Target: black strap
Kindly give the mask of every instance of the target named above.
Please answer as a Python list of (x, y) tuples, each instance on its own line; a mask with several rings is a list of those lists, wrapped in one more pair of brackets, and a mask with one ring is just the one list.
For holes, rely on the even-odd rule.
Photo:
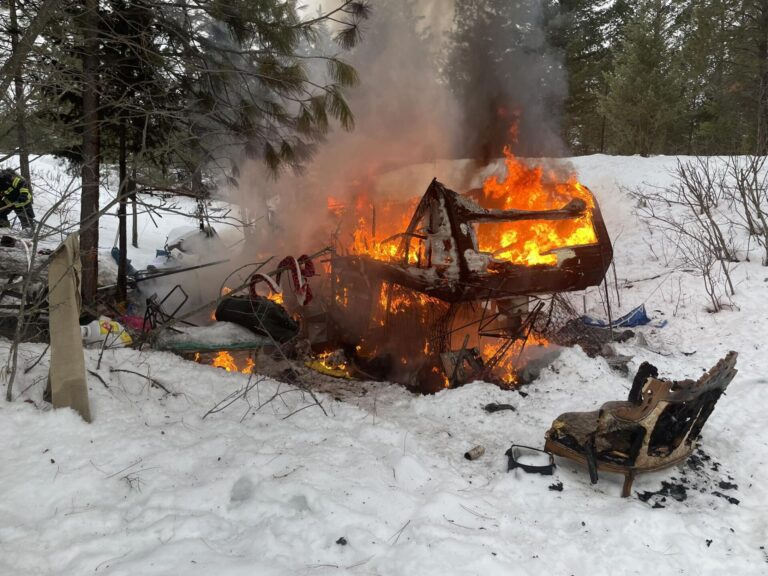
[[(536, 448), (520, 445), (513, 444), (505, 453), (508, 457), (508, 472), (516, 468), (520, 468), (527, 473), (537, 473), (543, 475), (552, 475), (555, 468), (554, 456), (548, 451)], [(528, 465), (518, 462), (520, 455), (521, 449), (547, 454), (549, 457), (549, 464), (541, 466)]]
[(586, 459), (591, 482), (592, 484), (596, 484), (598, 481), (597, 456), (595, 446), (595, 436), (593, 432), (584, 443), (584, 450)]

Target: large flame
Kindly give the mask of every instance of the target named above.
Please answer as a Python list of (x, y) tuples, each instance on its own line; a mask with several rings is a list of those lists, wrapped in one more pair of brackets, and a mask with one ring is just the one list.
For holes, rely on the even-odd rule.
[[(411, 217), (419, 202), (418, 197), (405, 202), (383, 201), (374, 203), (366, 190), (358, 193), (349, 207), (334, 198), (328, 198), (328, 211), (334, 216), (342, 218), (350, 211), (355, 220), (353, 229), (347, 238), (340, 238), (341, 243), (340, 250), (356, 255), (366, 255), (378, 260), (387, 261), (396, 260), (400, 242), (400, 236), (408, 227)], [(418, 261), (418, 246), (412, 246), (409, 256), (409, 261), (412, 265)]]
[[(547, 170), (541, 166), (528, 166), (512, 154), (509, 149), (505, 149), (506, 178), (492, 176), (485, 181), (481, 191), (473, 192), (473, 199), (484, 208), (503, 210), (550, 210), (562, 208), (577, 197), (587, 204), (587, 212), (581, 217), (563, 220), (531, 220), (515, 222), (485, 223), (477, 225), (478, 248), (482, 252), (490, 253), (496, 261), (530, 266), (541, 265), (553, 266), (557, 264), (557, 255), (549, 252), (556, 249), (593, 244), (598, 241), (593, 224), (594, 199), (589, 191), (580, 183), (575, 175), (562, 178), (552, 170)], [(341, 249), (357, 255), (366, 255), (378, 260), (393, 261), (397, 258), (401, 235), (407, 228), (420, 199), (414, 198), (407, 202), (378, 201), (374, 203), (368, 190), (359, 190), (348, 207), (335, 198), (328, 198), (328, 211), (338, 217), (354, 215), (354, 227), (347, 240), (340, 238)], [(421, 242), (411, 242), (408, 257), (409, 264), (416, 264), (420, 259)]]
[(484, 183), (481, 197), (477, 199), (483, 208), (509, 210), (548, 210), (561, 208), (575, 198), (583, 200), (588, 207), (587, 214), (578, 218), (558, 221), (536, 220), (478, 225), (478, 243), (481, 251), (492, 253), (495, 259), (523, 265), (557, 265), (557, 255), (547, 253), (553, 249), (592, 244), (597, 242), (592, 219), (594, 200), (590, 192), (572, 174), (564, 183), (551, 171), (545, 171), (542, 166), (528, 167), (509, 151), (505, 149), (506, 178), (502, 180), (494, 176), (487, 179)]
[[(506, 149), (504, 162), (506, 169), (505, 178), (491, 177), (484, 182), (482, 189), (469, 194), (476, 203), (489, 210), (519, 210), (536, 211), (561, 209), (578, 197), (587, 205), (587, 211), (579, 217), (561, 220), (535, 220), (475, 224), (479, 252), (490, 253), (497, 267), (490, 267), (489, 271), (500, 270), (502, 262), (525, 266), (557, 266), (558, 257), (554, 250), (598, 243), (593, 223), (594, 199), (588, 189), (579, 183), (575, 175), (564, 177), (541, 166), (528, 166)], [(352, 222), (351, 227), (344, 229), (340, 223), (336, 237), (340, 254), (366, 255), (374, 259), (391, 262), (398, 261), (401, 236), (407, 229), (419, 201), (418, 197), (406, 202), (373, 201), (371, 193), (361, 185), (348, 205), (334, 198), (328, 198), (328, 211), (341, 221)], [(430, 321), (435, 302), (432, 297), (383, 281), (371, 317), (371, 325), (383, 328), (393, 320), (412, 319), (414, 323), (424, 325)], [(517, 370), (524, 347), (541, 347), (549, 345), (546, 339), (530, 333), (525, 341), (520, 340), (507, 347), (508, 340), (482, 338), (478, 344), (485, 362), (495, 359), (493, 378), (511, 387), (518, 384)], [(429, 340), (413, 346), (415, 354), (398, 358), (403, 367), (431, 354)], [(349, 289), (336, 277), (335, 305), (345, 309), (350, 305)], [(413, 241), (407, 259), (410, 266), (424, 261), (423, 242)], [(380, 351), (361, 340), (356, 352), (364, 357), (376, 357)], [(430, 370), (436, 376), (438, 372), (447, 387), (448, 379), (440, 367), (433, 365)], [(507, 346), (500, 358), (496, 358), (502, 346)]]

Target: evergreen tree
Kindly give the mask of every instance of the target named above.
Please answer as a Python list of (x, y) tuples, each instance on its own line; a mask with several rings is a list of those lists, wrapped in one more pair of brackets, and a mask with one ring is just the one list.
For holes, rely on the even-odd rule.
[[(84, 302), (89, 303), (95, 299), (98, 240), (97, 223), (100, 164), (103, 154), (115, 149), (124, 162), (130, 134), (146, 150), (149, 133), (173, 140), (165, 151), (169, 162), (189, 164), (199, 183), (203, 166), (244, 148), (248, 156), (265, 161), (275, 172), (284, 166), (299, 167), (335, 120), (349, 130), (354, 122), (343, 91), (358, 80), (355, 71), (338, 57), (338, 53), (354, 45), (359, 37), (359, 23), (368, 15), (367, 3), (357, 0), (344, 0), (338, 8), (310, 19), (301, 18), (296, 2), (279, 0), (195, 0), (84, 0), (68, 3), (65, 16), (46, 29), (49, 47), (46, 73), (40, 74), (49, 100), (60, 104), (50, 113), (72, 137), (64, 152), (82, 166), (81, 233)], [(303, 44), (313, 42), (319, 26), (330, 19), (337, 23), (336, 51), (330, 54), (300, 55)], [(306, 72), (309, 60), (323, 60), (328, 73), (322, 78), (311, 80)]]
[(744, 103), (743, 111), (747, 122), (753, 130), (744, 130), (750, 144), (742, 148), (743, 152), (761, 154), (768, 154), (768, 0), (741, 0), (733, 10), (737, 27), (731, 44), (733, 59), (733, 84), (729, 87)]
[(673, 3), (667, 0), (642, 0), (626, 29), (626, 39), (616, 58), (615, 68), (607, 77), (608, 92), (601, 100), (601, 108), (606, 117), (612, 151), (624, 154), (640, 154), (645, 155), (673, 150), (683, 114), (682, 100), (683, 88), (679, 73), (679, 67), (674, 55), (677, 51), (674, 29), (676, 14)]
[(456, 0), (453, 30), (450, 35), (445, 75), (464, 112), (463, 133), (465, 137), (459, 152), (484, 160), (497, 156), (505, 146), (510, 146), (518, 153), (526, 155), (556, 154), (564, 151), (560, 143), (560, 119), (567, 90), (566, 77), (560, 52), (548, 45), (545, 20), (552, 12), (553, 2), (533, 0)]
[(748, 142), (754, 142), (754, 136), (749, 128), (744, 115), (747, 103), (740, 89), (733, 89), (743, 84), (735, 75), (734, 60), (739, 56), (732, 40), (738, 36), (738, 26), (735, 16), (740, 0), (691, 0), (686, 3), (681, 30), (683, 41), (681, 49), (681, 76), (685, 82), (685, 104), (688, 121), (685, 151), (690, 154), (712, 154), (742, 151), (746, 142), (745, 137), (750, 132)]
[(626, 24), (633, 12), (633, 4), (625, 0), (607, 3), (596, 0), (562, 0), (558, 3), (559, 15), (549, 19), (549, 38), (551, 45), (561, 50), (565, 55), (569, 89), (563, 131), (565, 139), (573, 152), (586, 154), (605, 151), (606, 119), (599, 106), (600, 99), (607, 91), (606, 77), (613, 69), (615, 55), (621, 47)]
[[(320, 84), (309, 81), (308, 60), (297, 56), (303, 46), (313, 43), (326, 16), (302, 21), (294, 2), (275, 0), (255, 2), (247, 0), (209, 0), (188, 5), (180, 17), (172, 12), (164, 11), (162, 24), (167, 33), (170, 52), (183, 61), (183, 70), (174, 71), (188, 95), (189, 130), (193, 140), (208, 161), (217, 158), (223, 149), (230, 156), (232, 146), (244, 147), (247, 157), (261, 159), (272, 169), (301, 166), (311, 155), (314, 145), (329, 130), (331, 120), (337, 120), (346, 130), (354, 126), (353, 116), (344, 96), (344, 90), (357, 82), (356, 71), (334, 53), (312, 56), (325, 62), (327, 73)], [(359, 32), (358, 22), (368, 14), (366, 3), (346, 0), (333, 17), (347, 16), (337, 37), (337, 48), (348, 48), (356, 43)]]

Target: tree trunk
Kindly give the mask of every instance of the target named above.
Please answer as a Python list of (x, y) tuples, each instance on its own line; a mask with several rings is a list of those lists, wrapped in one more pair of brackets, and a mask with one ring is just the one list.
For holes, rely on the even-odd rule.
[(139, 248), (138, 239), (138, 214), (136, 190), (136, 170), (134, 165), (134, 167), (130, 184), (130, 194), (132, 206), (132, 246), (135, 248)]
[[(17, 140), (18, 145), (20, 169), (21, 176), (26, 180), (28, 188), (32, 191), (32, 186), (29, 163), (28, 137), (26, 125), (26, 102), (24, 92), (24, 86), (21, 73), (23, 60), (19, 59), (13, 71), (13, 75), (15, 98), (15, 105)], [(11, 29), (11, 46), (14, 53), (18, 50), (20, 31), (18, 26), (17, 7), (17, 0), (9, 0), (9, 13)]]
[(84, 39), (84, 52), (82, 57), (83, 75), (82, 95), (83, 107), (83, 125), (82, 148), (83, 161), (82, 173), (80, 247), (82, 266), (82, 298), (85, 305), (95, 303), (98, 284), (98, 220), (84, 227), (82, 223), (99, 212), (99, 165), (100, 145), (99, 136), (98, 93), (99, 86), (98, 77), (98, 27), (99, 21), (98, 10), (99, 4), (98, 0), (84, 0), (83, 11), (80, 24)]
[(127, 301), (127, 233), (126, 212), (128, 188), (127, 173), (127, 157), (126, 126), (125, 119), (121, 119), (119, 130), (119, 182), (118, 227), (119, 249), (117, 284), (118, 301), (123, 302)]
[(204, 192), (202, 180), (202, 164), (199, 163), (192, 175), (191, 188), (192, 193), (197, 199), (197, 213), (200, 231), (205, 231), (205, 221), (204, 212), (202, 208), (202, 204), (204, 201)]
[[(606, 144), (607, 122), (607, 118), (605, 114), (601, 113), (600, 117), (601, 125), (600, 132), (600, 136), (599, 153), (604, 155)], [(603, 98), (607, 97), (609, 93), (609, 86), (607, 82), (603, 82), (603, 87), (602, 94)]]
[(756, 155), (765, 155), (768, 151), (768, 0), (762, 0), (759, 5), (759, 14), (756, 19), (757, 21), (757, 36), (759, 39), (757, 43), (757, 53), (759, 70), (758, 117), (758, 123), (756, 149)]

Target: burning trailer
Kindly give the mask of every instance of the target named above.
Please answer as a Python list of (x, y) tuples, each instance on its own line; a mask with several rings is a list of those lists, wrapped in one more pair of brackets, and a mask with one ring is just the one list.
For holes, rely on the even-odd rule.
[(508, 153), (506, 161), (508, 176), (502, 181), (491, 177), (482, 188), (461, 195), (434, 179), (408, 219), (392, 205), (384, 206), (377, 216), (374, 204), (356, 203), (371, 208), (369, 220), (355, 212), (352, 247), (338, 246), (330, 261), (330, 278), (326, 306), (325, 347), (344, 349), (353, 370), (364, 377), (392, 380), (423, 391), (434, 391), (480, 378), (506, 385), (518, 384), (524, 349), (540, 348), (543, 355), (550, 341), (555, 295), (600, 285), (613, 258), (611, 243), (595, 197), (573, 177), (562, 183), (539, 168), (529, 168)]
[[(613, 250), (599, 207), (592, 193), (574, 177), (561, 178), (538, 167), (529, 167), (508, 153), (505, 179), (488, 178), (482, 187), (460, 195), (434, 178), (422, 197), (403, 202), (375, 201), (361, 188), (348, 205), (329, 198), (329, 212), (335, 220), (334, 245), (311, 256), (286, 257), (267, 273), (270, 258), (250, 270), (248, 280), (231, 294), (225, 279), (214, 319), (244, 326), (252, 336), (235, 338), (232, 343), (208, 341), (208, 327), (163, 338), (162, 345), (202, 360), (218, 349), (211, 363), (239, 372), (243, 365), (224, 355), (234, 351), (280, 349), (281, 362), (289, 357), (330, 376), (395, 382), (426, 393), (480, 379), (511, 387), (529, 382), (558, 352), (556, 344), (572, 345), (574, 336), (563, 319), (564, 293), (599, 285), (612, 261)], [(263, 356), (258, 371), (279, 374), (285, 367), (271, 369)], [(572, 309), (566, 318), (575, 319)]]

